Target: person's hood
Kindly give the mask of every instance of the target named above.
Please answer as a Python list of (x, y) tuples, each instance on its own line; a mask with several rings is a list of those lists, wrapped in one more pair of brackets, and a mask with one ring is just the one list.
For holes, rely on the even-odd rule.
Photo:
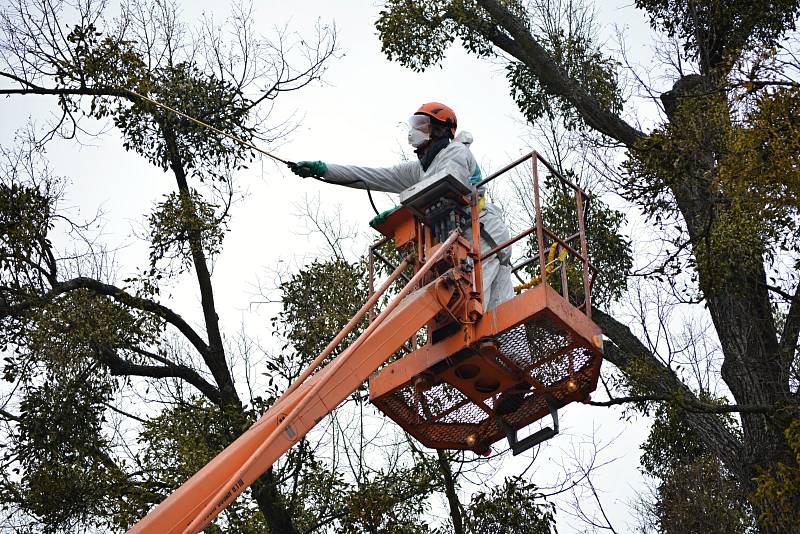
[(472, 134), (466, 131), (460, 131), (453, 140), (455, 142), (459, 142), (463, 144), (468, 145), (473, 142), (473, 138)]

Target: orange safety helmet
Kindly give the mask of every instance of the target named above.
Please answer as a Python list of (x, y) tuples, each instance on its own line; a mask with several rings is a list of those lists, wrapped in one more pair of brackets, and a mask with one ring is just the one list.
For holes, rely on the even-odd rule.
[(450, 127), (451, 136), (454, 138), (457, 126), (457, 120), (455, 112), (449, 107), (443, 104), (436, 102), (430, 102), (422, 105), (413, 115), (425, 115), (445, 125)]

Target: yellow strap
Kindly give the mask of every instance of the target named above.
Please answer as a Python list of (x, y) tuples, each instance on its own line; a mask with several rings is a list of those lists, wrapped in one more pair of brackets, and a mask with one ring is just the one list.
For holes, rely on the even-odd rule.
[(479, 213), (483, 211), (485, 207), (486, 199), (485, 201), (485, 196), (481, 196), (478, 203), (478, 211)]
[[(566, 259), (568, 255), (566, 248), (562, 247), (556, 258), (556, 256), (559, 246), (558, 242), (554, 242), (549, 249), (548, 253), (547, 262), (545, 265), (545, 274), (550, 275), (555, 269), (556, 262), (563, 263)], [(514, 292), (519, 293), (536, 285), (542, 281), (542, 276), (541, 274), (527, 282), (514, 287)]]

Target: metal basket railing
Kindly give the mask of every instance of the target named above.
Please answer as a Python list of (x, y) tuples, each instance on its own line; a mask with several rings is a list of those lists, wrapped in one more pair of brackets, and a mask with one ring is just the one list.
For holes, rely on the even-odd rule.
[[(586, 234), (586, 215), (591, 197), (580, 187), (559, 172), (537, 152), (533, 151), (493, 173), (477, 184), (478, 189), (526, 162), (531, 161), (531, 169), (535, 215), (534, 224), (504, 242), (499, 244), (481, 256), (482, 261), (535, 233), (536, 252), (534, 256), (516, 264), (512, 268), (515, 273), (527, 267), (537, 264), (540, 282), (549, 283), (549, 276), (552, 272), (552, 263), (546, 260), (547, 249), (546, 240), (556, 244), (567, 252), (569, 258), (579, 262), (584, 291), (584, 301), (575, 305), (591, 319), (591, 290), (599, 270), (592, 264), (588, 257)], [(544, 165), (546, 169), (562, 183), (574, 192), (578, 231), (571, 236), (561, 237), (543, 224), (539, 164)], [(568, 260), (559, 262), (560, 283), (562, 295), (569, 301), (569, 285), (567, 273)]]

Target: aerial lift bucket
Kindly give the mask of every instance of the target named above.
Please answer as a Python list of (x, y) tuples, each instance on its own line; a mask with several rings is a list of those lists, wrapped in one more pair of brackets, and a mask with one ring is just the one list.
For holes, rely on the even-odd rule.
[[(455, 335), (434, 345), (426, 345), (386, 367), (370, 379), (370, 399), (376, 406), (424, 445), (440, 449), (470, 449), (481, 454), (487, 452), (491, 444), (506, 437), (513, 452), (517, 454), (555, 435), (558, 430), (557, 410), (573, 401), (584, 401), (596, 387), (602, 356), (600, 330), (581, 313), (572, 311), (561, 295), (547, 285), (541, 285), (491, 310), (476, 324), (474, 335)], [(531, 439), (517, 440), (517, 431), (550, 414), (554, 421), (552, 428), (533, 435)]]
[[(538, 256), (517, 266), (515, 271), (539, 263), (539, 276), (517, 288), (520, 294), (471, 321), (453, 322), (447, 328), (429, 324), (429, 342), (382, 369), (370, 378), (370, 399), (379, 409), (425, 446), (440, 449), (466, 449), (488, 454), (491, 444), (506, 437), (513, 453), (517, 454), (555, 435), (558, 431), (558, 409), (571, 402), (586, 400), (596, 387), (602, 360), (602, 338), (600, 329), (591, 320), (591, 287), (596, 271), (587, 258), (584, 219), (588, 196), (581, 189), (558, 173), (539, 154), (531, 153), (484, 180), (482, 186), (521, 163), (531, 161), (533, 165), (533, 191), (536, 214), (534, 226), (482, 255), (483, 260), (524, 237), (534, 236)], [(426, 223), (435, 235), (437, 221), (430, 221), (424, 208), (432, 202), (419, 192), (411, 191), (400, 198), (405, 207), (378, 219), (374, 225), (386, 237), (371, 248), (370, 273), (374, 272), (374, 259), (386, 262), (386, 257), (378, 251), (390, 239), (397, 248), (414, 247), (425, 249)], [(575, 193), (578, 232), (562, 239), (543, 226), (538, 171), (540, 163)], [(567, 271), (569, 259), (576, 261), (582, 284), (583, 304), (571, 304)], [(519, 430), (549, 414), (554, 424), (520, 439)], [(438, 179), (439, 189), (428, 193), (431, 198), (445, 197), (446, 188), (458, 189), (459, 184)], [(560, 292), (550, 286), (549, 280), (560, 273)]]

